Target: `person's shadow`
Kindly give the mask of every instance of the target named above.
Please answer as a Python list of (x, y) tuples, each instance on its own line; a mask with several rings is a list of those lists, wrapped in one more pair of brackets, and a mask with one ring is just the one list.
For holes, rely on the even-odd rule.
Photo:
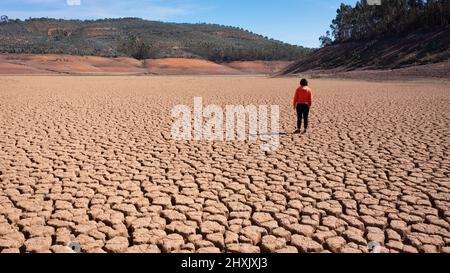
[(294, 135), (294, 133), (278, 132), (280, 133), (263, 133), (251, 135), (252, 137), (269, 136), (287, 136)]

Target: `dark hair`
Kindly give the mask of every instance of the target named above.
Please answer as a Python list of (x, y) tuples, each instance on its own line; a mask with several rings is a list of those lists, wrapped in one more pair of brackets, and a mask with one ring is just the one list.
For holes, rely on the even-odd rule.
[(301, 86), (308, 86), (308, 81), (306, 79), (302, 79), (300, 82)]

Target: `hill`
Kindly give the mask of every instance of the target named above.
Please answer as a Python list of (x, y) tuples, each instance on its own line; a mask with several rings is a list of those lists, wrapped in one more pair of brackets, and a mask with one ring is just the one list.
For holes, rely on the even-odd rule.
[(303, 47), (291, 45), (262, 36), (239, 28), (205, 23), (193, 24), (167, 23), (155, 21), (149, 21), (136, 18), (110, 19), (87, 21), (40, 18), (25, 20), (6, 20), (0, 23), (0, 53), (66, 54), (75, 55), (86, 55), (108, 57), (133, 57), (137, 59), (178, 58), (192, 58), (209, 60), (215, 62), (250, 61), (254, 60), (277, 61), (288, 61), (297, 59), (312, 51)]
[(316, 71), (323, 73), (327, 70), (335, 72), (339, 72), (359, 70), (374, 70), (397, 69), (426, 65), (442, 62), (448, 60), (450, 56), (450, 28), (435, 28), (414, 31), (403, 34), (378, 38), (368, 41), (357, 41), (337, 43), (320, 49), (315, 51), (311, 54), (291, 64), (280, 72), (282, 75)]
[(316, 75), (326, 74), (351, 76), (362, 75), (364, 71), (372, 71), (370, 75), (379, 75), (390, 76), (385, 73), (378, 73), (382, 70), (399, 75), (443, 77), (450, 78), (447, 71), (450, 54), (450, 1), (446, 0), (425, 1), (421, 0), (400, 0), (380, 1), (378, 5), (372, 1), (360, 0), (353, 6), (341, 4), (336, 16), (330, 26), (331, 30), (319, 38), (323, 47), (300, 59), (280, 72), (281, 75), (302, 73), (306, 72)]

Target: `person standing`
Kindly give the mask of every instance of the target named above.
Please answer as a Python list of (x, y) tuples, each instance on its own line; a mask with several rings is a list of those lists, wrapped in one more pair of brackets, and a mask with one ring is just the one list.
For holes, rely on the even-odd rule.
[(297, 114), (297, 129), (293, 134), (301, 134), (302, 121), (304, 121), (304, 133), (307, 133), (308, 128), (309, 116), (310, 109), (312, 105), (312, 90), (309, 88), (307, 79), (302, 79), (300, 82), (300, 87), (296, 91), (294, 96), (293, 105), (294, 110), (296, 110)]

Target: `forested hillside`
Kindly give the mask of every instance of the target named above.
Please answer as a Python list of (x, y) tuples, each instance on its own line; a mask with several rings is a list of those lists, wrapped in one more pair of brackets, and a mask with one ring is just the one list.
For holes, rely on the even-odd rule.
[(210, 24), (184, 24), (149, 21), (136, 18), (110, 19), (91, 21), (69, 20), (61, 20), (42, 18), (22, 21), (8, 19), (5, 15), (0, 22), (0, 53), (20, 53), (89, 55), (109, 57), (127, 56), (139, 59), (178, 57), (205, 59), (216, 62), (226, 62), (246, 60), (295, 60), (310, 52), (310, 49), (284, 43), (235, 27)]
[(311, 54), (301, 58), (283, 70), (279, 74), (293, 74), (308, 71), (315, 71), (332, 70), (336, 72), (370, 69), (380, 70), (387, 69), (394, 69), (445, 62), (450, 59), (450, 0), (381, 0), (381, 5), (370, 5), (368, 0), (357, 1), (356, 6), (341, 4), (336, 16), (331, 25), (331, 30), (324, 36), (320, 37), (322, 48), (315, 51)]
[(362, 0), (357, 2), (354, 7), (342, 3), (337, 12), (337, 14), (330, 27), (332, 32), (320, 38), (326, 45), (333, 41), (335, 43), (340, 43), (350, 41), (355, 41), (366, 40), (404, 33), (410, 31), (414, 31), (420, 28), (425, 28), (448, 27), (450, 24), (450, 0), (381, 0), (381, 5), (371, 5), (368, 3), (373, 1)]

